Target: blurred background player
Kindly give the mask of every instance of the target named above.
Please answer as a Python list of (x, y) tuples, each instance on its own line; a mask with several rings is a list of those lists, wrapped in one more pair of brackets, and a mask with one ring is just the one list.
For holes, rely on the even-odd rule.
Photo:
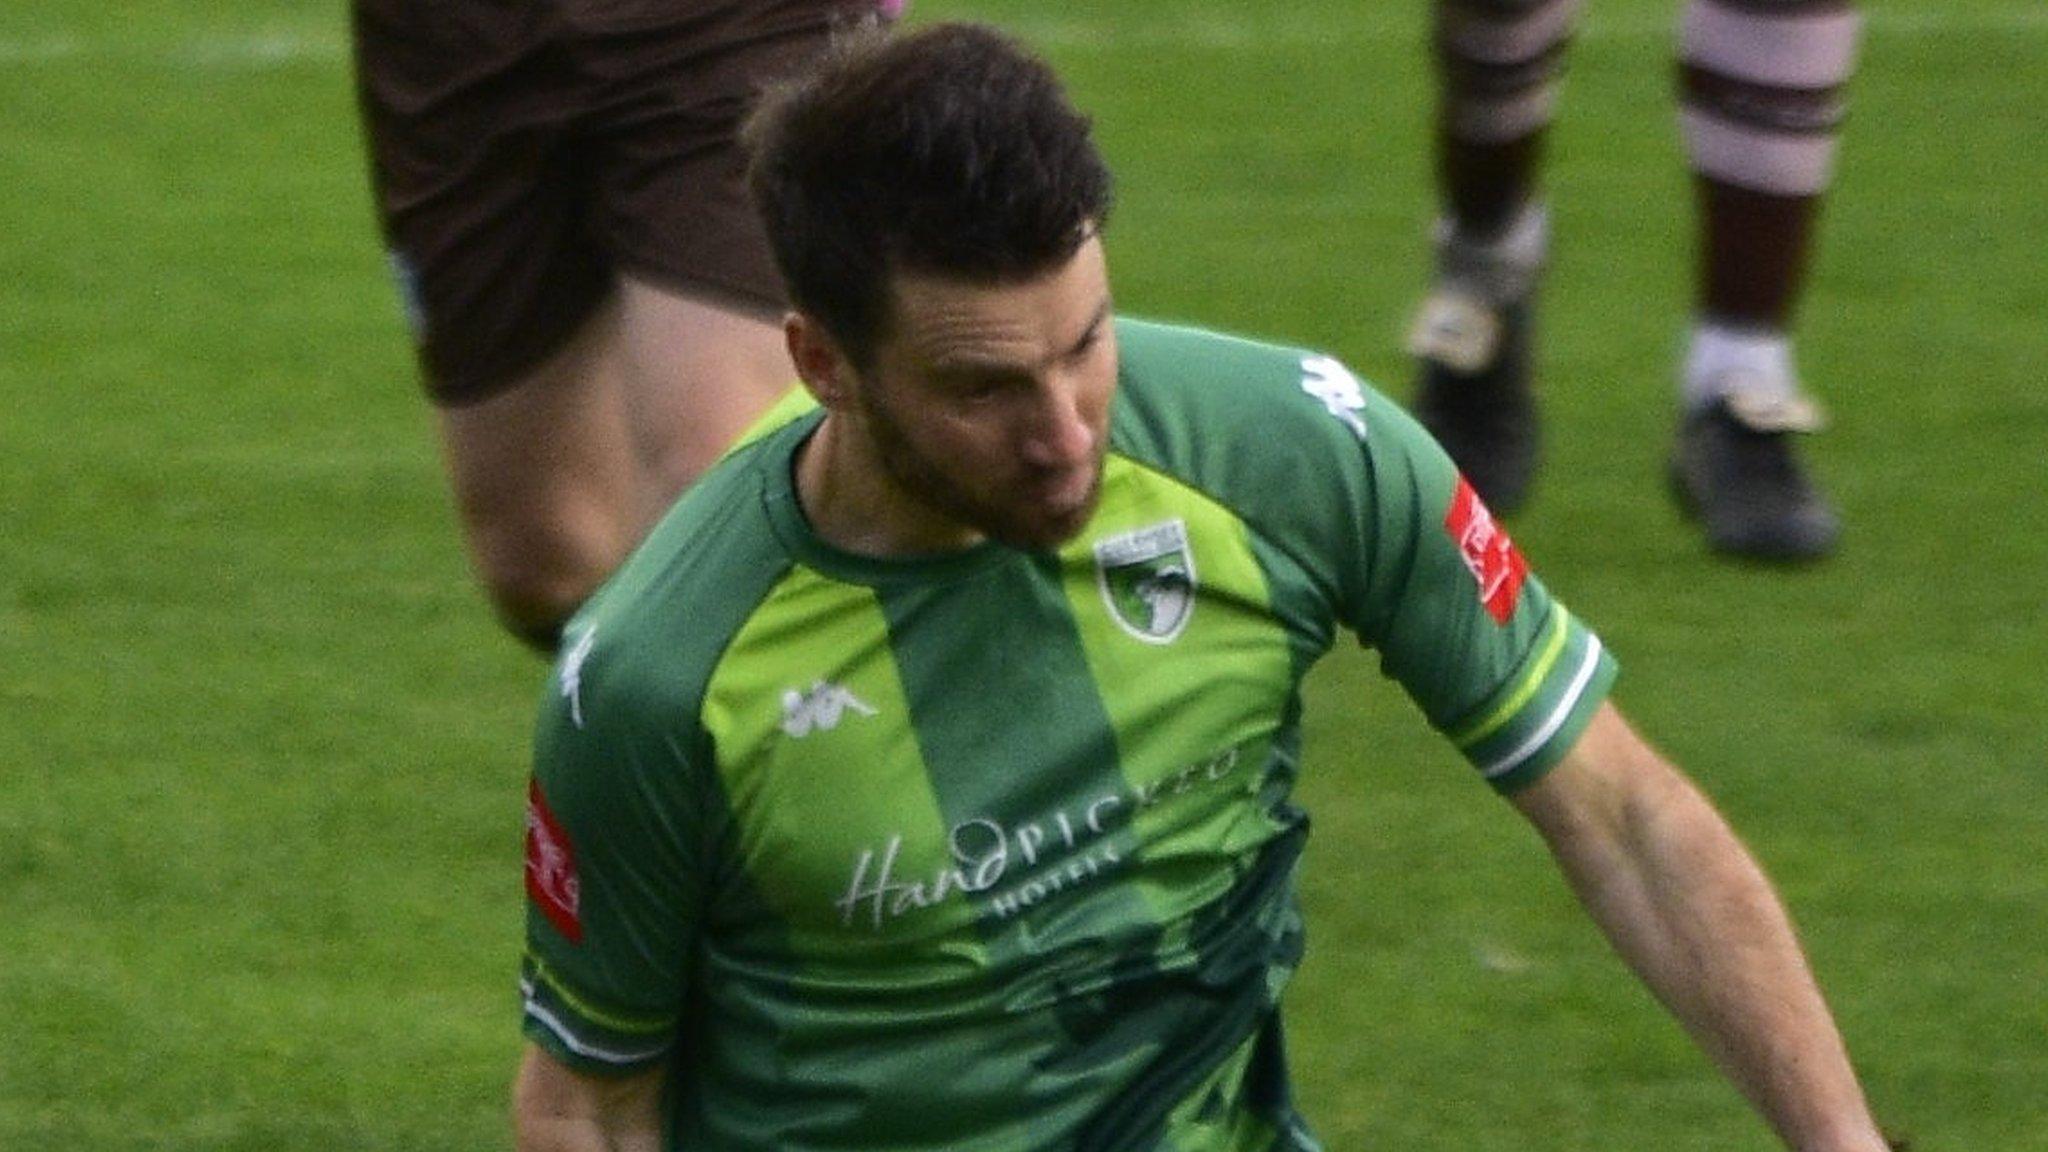
[(358, 89), (379, 217), (413, 330), (471, 560), (502, 622), (534, 647), (553, 648), (563, 621), (631, 549), (676, 495), (795, 381), (781, 335), (782, 291), (744, 188), (735, 130), (756, 91), (821, 48), (835, 25), (898, 6), (860, 0), (357, 0), (352, 5)]
[[(1699, 254), (1694, 322), (1680, 373), (1682, 412), (1670, 467), (1672, 487), (1683, 509), (1701, 520), (1711, 547), (1724, 553), (1785, 563), (1816, 559), (1831, 552), (1840, 530), (1836, 515), (1801, 467), (1792, 438), (1821, 428), (1821, 409), (1799, 386), (1790, 335), (1821, 197), (1827, 188), (1860, 24), (1847, 0), (1687, 0), (1680, 34), (1679, 115), (1699, 202)], [(1548, 220), (1535, 181), (1565, 51), (1581, 0), (1437, 0), (1434, 39), (1440, 86), (1437, 150), (1443, 213), (1435, 228), (1436, 279), (1409, 340), (1422, 369), (1416, 410), (1496, 511), (1511, 512), (1525, 500), (1537, 458), (1538, 426), (1531, 381), (1532, 303), (1548, 249)]]

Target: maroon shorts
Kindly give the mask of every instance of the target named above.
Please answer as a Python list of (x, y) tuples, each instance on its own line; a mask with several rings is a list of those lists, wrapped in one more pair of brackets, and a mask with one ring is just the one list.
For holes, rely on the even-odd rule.
[(621, 272), (766, 315), (779, 311), (784, 295), (746, 192), (737, 128), (758, 89), (820, 50), (833, 26), (873, 10), (876, 0), (354, 0), (356, 74), (376, 202), (431, 396), (444, 405), (481, 400), (514, 381), (558, 350), (611, 291)]

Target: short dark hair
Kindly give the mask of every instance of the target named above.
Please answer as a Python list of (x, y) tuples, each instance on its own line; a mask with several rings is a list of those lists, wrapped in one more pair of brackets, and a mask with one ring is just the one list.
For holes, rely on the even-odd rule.
[(819, 321), (858, 365), (868, 365), (889, 313), (889, 276), (905, 270), (986, 283), (1013, 283), (1053, 269), (1072, 256), (1105, 221), (1113, 198), (1111, 176), (1091, 137), (1091, 121), (1071, 106), (1051, 68), (1010, 37), (980, 24), (942, 23), (899, 34), (869, 28), (848, 33), (804, 76), (767, 94), (746, 125), (750, 188), (792, 302)]

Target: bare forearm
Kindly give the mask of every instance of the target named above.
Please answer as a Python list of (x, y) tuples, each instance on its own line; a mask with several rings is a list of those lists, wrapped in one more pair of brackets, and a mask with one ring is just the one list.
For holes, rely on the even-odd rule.
[(661, 1146), (658, 1074), (647, 1074), (620, 1081), (608, 1081), (576, 1075), (539, 1050), (529, 1050), (515, 1081), (513, 1110), (517, 1152), (658, 1152)]
[(659, 1140), (642, 1140), (620, 1139), (607, 1132), (601, 1124), (589, 1121), (555, 1120), (521, 1117), (517, 1125), (516, 1152), (652, 1152), (659, 1147)]
[(1545, 835), (1575, 890), (1621, 955), (1790, 1146), (1803, 1152), (1881, 1152), (1886, 1147), (1871, 1118), (1838, 1031), (1796, 940), (1789, 918), (1764, 874), (1709, 803), (1685, 779), (1627, 732), (1616, 717), (1604, 733), (1589, 732), (1578, 781), (1520, 803)]
[(1837, 1029), (1802, 953), (1783, 907), (1756, 864), (1704, 802), (1692, 796), (1676, 811), (1656, 814), (1640, 834), (1656, 846), (1635, 875), (1623, 869), (1566, 865), (1574, 886), (1621, 955), (1793, 1149), (1882, 1149)]

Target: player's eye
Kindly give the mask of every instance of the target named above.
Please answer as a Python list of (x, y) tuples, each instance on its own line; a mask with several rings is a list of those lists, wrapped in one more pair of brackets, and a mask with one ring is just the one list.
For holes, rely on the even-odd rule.
[(950, 392), (954, 401), (966, 406), (985, 406), (999, 402), (1014, 389), (1010, 381), (997, 378), (978, 378), (960, 383)]

